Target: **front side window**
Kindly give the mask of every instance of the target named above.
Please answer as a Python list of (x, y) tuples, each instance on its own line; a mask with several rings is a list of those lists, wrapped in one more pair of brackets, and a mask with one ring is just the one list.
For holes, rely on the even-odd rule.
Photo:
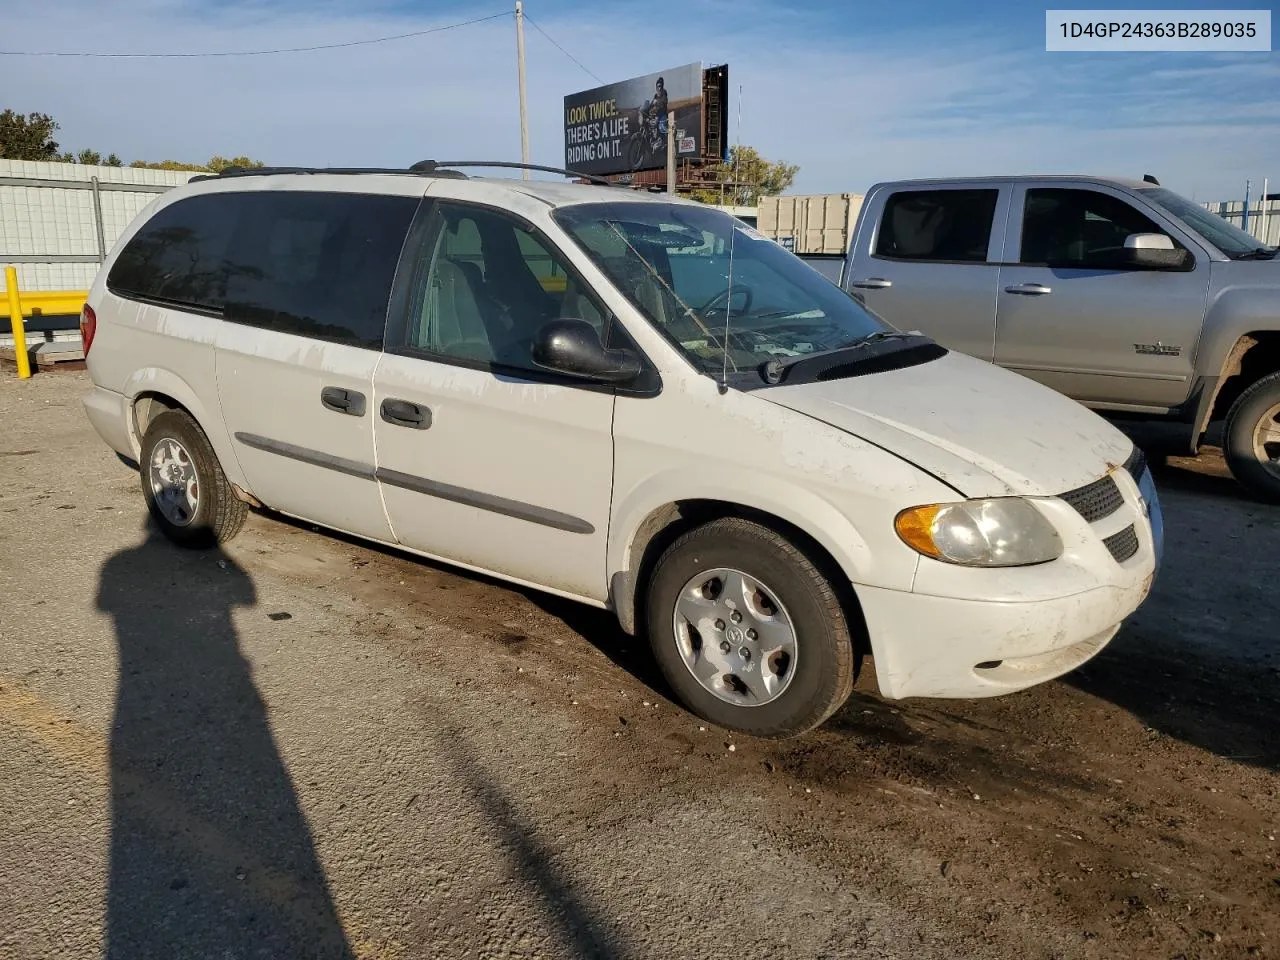
[(564, 259), (537, 234), (512, 218), (484, 208), (452, 203), (440, 203), (433, 215), (434, 222), (415, 272), (403, 347), (444, 358), (537, 371), (532, 359), (533, 341), (544, 325), (556, 319), (581, 319), (595, 327), (603, 343), (608, 337), (608, 313), (567, 269)]
[(290, 191), (267, 191), (242, 194), (249, 205), (240, 219), (226, 258), (226, 320), (253, 326), (371, 349), (381, 348), (391, 286), (408, 228), (419, 201), (412, 197)]
[(214, 312), (221, 311), (224, 302), (226, 277), (224, 257), (237, 221), (244, 207), (242, 193), (212, 193), (182, 199), (163, 207), (136, 232), (115, 260), (108, 275), (107, 286), (116, 295)]
[(997, 189), (955, 189), (942, 190), (903, 191), (892, 194), (886, 202), (877, 237), (875, 255), (882, 258), (924, 261), (986, 263), (998, 194)]
[(1054, 267), (1092, 269), (1123, 269), (1126, 238), (1131, 234), (1166, 233), (1146, 216), (1124, 201), (1111, 195), (1089, 190), (1050, 188), (1027, 189), (1023, 219), (1020, 263)]
[(784, 360), (848, 346), (890, 328), (843, 291), (793, 255), (739, 221), (715, 209), (688, 204), (631, 201), (574, 205), (557, 209), (555, 219), (641, 313), (702, 371), (718, 377), (726, 367), (730, 373), (752, 370), (771, 360)]

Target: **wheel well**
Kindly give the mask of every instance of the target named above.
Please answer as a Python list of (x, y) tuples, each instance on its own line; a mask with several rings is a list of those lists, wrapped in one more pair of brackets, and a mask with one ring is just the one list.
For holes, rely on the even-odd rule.
[(147, 392), (139, 394), (135, 399), (133, 406), (133, 416), (136, 435), (139, 445), (153, 419), (161, 413), (174, 410), (182, 410), (190, 415), (190, 411), (175, 399), (159, 392)]
[(638, 528), (631, 545), (629, 568), (621, 577), (625, 587), (620, 591), (615, 589), (614, 601), (620, 623), (628, 633), (644, 634), (645, 605), (642, 601), (657, 561), (671, 544), (686, 532), (716, 520), (733, 517), (751, 520), (775, 531), (789, 540), (824, 574), (837, 592), (855, 648), (855, 656), (870, 652), (865, 622), (853, 585), (832, 555), (817, 540), (795, 525), (772, 514), (731, 502), (705, 499), (691, 499), (667, 504), (650, 513)]
[(1239, 340), (1228, 358), (1209, 418), (1205, 425), (1222, 420), (1239, 397), (1250, 385), (1263, 377), (1280, 369), (1280, 331), (1261, 331), (1248, 334)]

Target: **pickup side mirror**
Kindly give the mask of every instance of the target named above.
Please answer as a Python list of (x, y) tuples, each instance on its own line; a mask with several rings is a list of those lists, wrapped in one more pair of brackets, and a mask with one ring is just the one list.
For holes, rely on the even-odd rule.
[(1176, 248), (1171, 238), (1162, 233), (1141, 233), (1128, 235), (1125, 239), (1122, 260), (1126, 266), (1139, 269), (1183, 270), (1189, 268), (1193, 261), (1189, 251)]
[(629, 350), (605, 348), (593, 326), (582, 319), (559, 319), (546, 324), (539, 331), (533, 342), (532, 359), (536, 365), (550, 371), (577, 378), (612, 383), (624, 383), (638, 378), (642, 368), (638, 357)]

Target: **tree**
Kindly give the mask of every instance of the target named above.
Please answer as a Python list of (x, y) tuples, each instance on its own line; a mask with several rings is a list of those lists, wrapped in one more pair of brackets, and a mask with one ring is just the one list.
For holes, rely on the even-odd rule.
[(220, 173), (230, 167), (253, 168), (261, 168), (265, 166), (264, 162), (251, 159), (245, 156), (240, 156), (229, 159), (216, 155), (208, 161), (207, 166), (211, 172)]
[(0, 115), (0, 158), (20, 160), (42, 161), (57, 160), (59, 145), (52, 137), (59, 126), (50, 116), (34, 112), (26, 115), (18, 114), (6, 108)]
[(731, 148), (727, 161), (705, 168), (705, 175), (709, 182), (693, 191), (692, 198), (707, 203), (740, 206), (756, 206), (760, 197), (780, 194), (792, 185), (799, 170), (799, 166), (782, 162), (772, 162), (762, 157), (756, 149), (744, 145)]
[(130, 166), (136, 168), (220, 173), (229, 167), (236, 166), (248, 168), (261, 168), (265, 166), (264, 162), (255, 160), (242, 156), (229, 159), (216, 155), (204, 164), (188, 163), (179, 161), (167, 160), (157, 162), (137, 160), (132, 162)]
[(77, 153), (67, 152), (62, 153), (57, 159), (61, 162), (118, 167), (124, 166), (118, 155), (112, 153), (105, 160), (100, 153), (94, 150), (86, 148)]

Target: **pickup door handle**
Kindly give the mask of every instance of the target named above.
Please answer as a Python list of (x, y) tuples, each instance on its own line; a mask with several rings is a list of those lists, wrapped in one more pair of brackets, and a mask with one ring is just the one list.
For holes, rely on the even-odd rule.
[(380, 415), (383, 420), (393, 425), (406, 427), (414, 429), (427, 429), (431, 424), (431, 413), (429, 408), (406, 400), (391, 398), (387, 398), (382, 401), (380, 408)]
[(850, 285), (854, 287), (870, 289), (885, 289), (892, 286), (892, 281), (887, 279), (876, 277), (870, 277), (860, 280), (854, 280), (850, 281)]
[(1041, 296), (1050, 294), (1053, 290), (1048, 286), (1037, 283), (1012, 284), (1004, 288), (1006, 292), (1012, 294), (1031, 296)]
[(364, 394), (353, 390), (330, 386), (322, 388), (321, 395), (321, 403), (327, 409), (337, 412), (359, 417), (365, 415), (366, 401)]

